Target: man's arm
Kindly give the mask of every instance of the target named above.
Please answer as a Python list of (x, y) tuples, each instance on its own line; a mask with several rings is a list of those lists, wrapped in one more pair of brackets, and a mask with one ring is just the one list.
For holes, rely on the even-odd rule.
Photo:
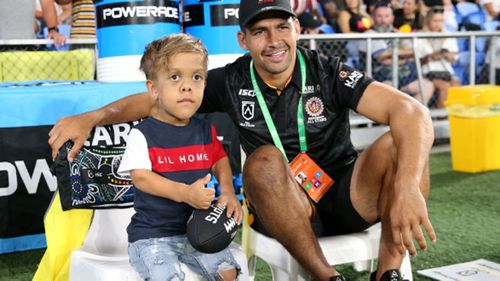
[(485, 3), (483, 6), (485, 10), (486, 10), (488, 14), (496, 20), (500, 20), (500, 13), (494, 9), (494, 5), (493, 1), (489, 3)]
[[(375, 57), (379, 63), (386, 65), (391, 65), (392, 63), (392, 49), (386, 49), (386, 50), (379, 52)], [(413, 50), (403, 49), (405, 48), (402, 48), (398, 49), (398, 62), (399, 64), (403, 63), (406, 59), (413, 56)]]
[(63, 45), (66, 41), (66, 37), (57, 30), (51, 29), (52, 28), (57, 28), (58, 24), (57, 13), (56, 14), (55, 4), (54, 0), (41, 0), (40, 2), (42, 10), (44, 20), (48, 28), (49, 28), (48, 33), (48, 38), (54, 39), (54, 44), (57, 46)]
[(54, 159), (60, 148), (66, 141), (71, 140), (74, 144), (72, 149), (68, 154), (68, 159), (72, 160), (81, 148), (88, 137), (93, 127), (99, 125), (103, 125), (137, 120), (144, 117), (151, 115), (156, 111), (154, 99), (146, 93), (142, 93), (125, 97), (96, 110), (72, 116), (60, 118), (49, 133), (49, 143), (52, 149), (52, 158)]
[(416, 253), (413, 243), (414, 237), (422, 249), (426, 249), (426, 242), (420, 226), (421, 224), (433, 242), (437, 239), (428, 216), (425, 199), (420, 191), (420, 186), (427, 160), (434, 138), (433, 126), (427, 108), (414, 99), (391, 87), (374, 81), (366, 89), (357, 107), (358, 112), (379, 123), (389, 125), (390, 129), (398, 154), (394, 186), (394, 201), (390, 211), (391, 227), (395, 244), (398, 245), (401, 253), (405, 252), (404, 246), (412, 254)]

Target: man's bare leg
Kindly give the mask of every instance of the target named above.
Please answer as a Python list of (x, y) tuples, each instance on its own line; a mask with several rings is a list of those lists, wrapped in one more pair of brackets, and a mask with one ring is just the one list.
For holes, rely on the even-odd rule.
[(243, 181), (247, 198), (270, 234), (274, 236), (294, 257), (303, 267), (320, 280), (327, 280), (332, 276), (340, 274), (330, 266), (323, 254), (311, 226), (310, 220), (312, 209), (305, 194), (295, 181), (287, 163), (281, 152), (275, 146), (267, 145), (259, 148), (247, 158), (243, 172)]
[[(397, 152), (390, 131), (380, 138), (360, 155), (355, 165), (351, 185), (351, 199), (354, 207), (365, 220), (370, 223), (374, 223), (380, 218), (382, 225), (382, 230), (377, 273), (376, 280), (379, 280), (382, 274), (388, 270), (400, 268), (404, 256), (399, 253), (397, 246), (393, 241), (389, 211), (390, 204), (394, 196), (393, 187), (397, 164)], [(427, 163), (420, 187), (423, 196), (427, 199), (429, 191), (429, 180), (428, 165)]]

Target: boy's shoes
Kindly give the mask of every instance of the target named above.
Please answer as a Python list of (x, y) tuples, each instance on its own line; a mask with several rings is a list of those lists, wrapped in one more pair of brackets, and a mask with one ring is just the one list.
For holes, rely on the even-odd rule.
[[(386, 271), (382, 276), (380, 280), (381, 281), (404, 281), (400, 272), (396, 269), (393, 269)], [(376, 281), (376, 277), (377, 271), (376, 271), (372, 273), (370, 277), (370, 281)]]
[(346, 281), (345, 277), (341, 275), (337, 275), (332, 277), (331, 276), (330, 281)]

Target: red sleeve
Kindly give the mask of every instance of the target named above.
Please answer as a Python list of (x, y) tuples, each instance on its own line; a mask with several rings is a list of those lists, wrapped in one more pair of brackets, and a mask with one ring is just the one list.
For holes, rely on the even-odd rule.
[(211, 146), (212, 150), (211, 152), (213, 161), (212, 165), (214, 164), (222, 158), (227, 156), (226, 152), (225, 152), (221, 142), (220, 141), (217, 137), (216, 128), (212, 125), (211, 124), (212, 144)]

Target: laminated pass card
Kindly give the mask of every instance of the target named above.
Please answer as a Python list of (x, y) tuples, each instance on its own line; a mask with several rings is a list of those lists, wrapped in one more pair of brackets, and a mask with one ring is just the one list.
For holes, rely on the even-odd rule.
[(299, 153), (292, 161), (290, 164), (291, 169), (297, 182), (305, 189), (310, 198), (316, 202), (318, 202), (321, 198), (331, 186), (335, 182), (305, 153)]

